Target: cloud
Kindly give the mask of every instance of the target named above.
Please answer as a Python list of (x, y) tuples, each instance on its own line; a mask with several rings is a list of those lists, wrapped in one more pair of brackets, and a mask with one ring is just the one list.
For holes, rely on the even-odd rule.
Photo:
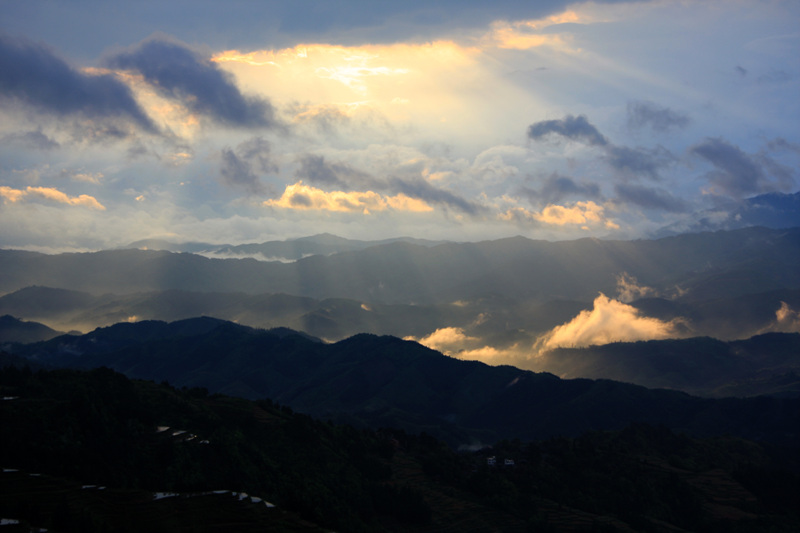
[(628, 127), (632, 129), (641, 129), (648, 127), (657, 132), (664, 133), (673, 130), (683, 129), (689, 125), (691, 121), (687, 115), (672, 110), (649, 101), (632, 101), (627, 104)]
[(53, 140), (43, 133), (40, 128), (40, 130), (18, 133), (9, 134), (2, 138), (1, 143), (14, 143), (29, 148), (43, 150), (52, 150), (61, 147), (59, 143)]
[(277, 172), (278, 168), (271, 160), (271, 147), (269, 142), (259, 137), (255, 137), (238, 145), (235, 151), (229, 148), (222, 149), (220, 153), (221, 157), (220, 174), (224, 183), (228, 186), (242, 188), (252, 194), (263, 194), (266, 189), (253, 169), (254, 165), (258, 171), (263, 173), (272, 172)]
[(89, 75), (73, 68), (46, 46), (19, 38), (16, 39), (0, 34), (0, 98), (8, 101), (17, 102), (41, 112), (61, 117), (70, 116), (88, 118), (94, 120), (132, 122), (145, 131), (155, 132), (156, 128), (137, 102), (129, 88), (111, 74)]
[(538, 191), (526, 188), (521, 189), (531, 202), (542, 203), (546, 205), (559, 203), (566, 198), (574, 197), (591, 198), (597, 199), (601, 197), (600, 189), (597, 184), (589, 182), (583, 182), (579, 183), (569, 177), (561, 175), (557, 173), (552, 173), (544, 182)]
[(581, 22), (581, 17), (574, 11), (568, 11), (538, 20), (525, 20), (512, 22), (498, 21), (492, 25), (491, 39), (495, 41), (498, 48), (524, 50), (544, 46), (565, 49), (569, 50), (563, 37), (557, 34), (545, 33), (550, 27), (564, 24)]
[(466, 334), (464, 329), (459, 327), (447, 327), (437, 329), (426, 337), (416, 338), (412, 336), (405, 337), (405, 340), (411, 340), (449, 356), (464, 360), (475, 360), (482, 361), (488, 364), (518, 364), (526, 359), (527, 354), (522, 351), (517, 344), (506, 348), (500, 348), (489, 345), (483, 339)]
[(594, 227), (603, 227), (609, 229), (618, 229), (619, 227), (614, 221), (606, 217), (604, 207), (592, 201), (580, 201), (568, 207), (560, 205), (549, 205), (540, 211), (530, 211), (521, 207), (514, 207), (499, 215), (500, 220), (523, 222), (535, 222), (555, 226), (579, 226), (586, 231)]
[(714, 166), (716, 170), (708, 173), (707, 178), (714, 188), (714, 192), (718, 192), (736, 197), (740, 197), (750, 193), (763, 192), (767, 178), (760, 165), (738, 147), (718, 138), (707, 138), (702, 142), (692, 147), (689, 152), (700, 156)]
[(606, 344), (614, 342), (627, 342), (662, 339), (680, 336), (679, 324), (683, 323), (679, 320), (666, 322), (653, 318), (642, 316), (636, 308), (616, 300), (610, 299), (601, 293), (594, 301), (592, 309), (583, 311), (571, 321), (556, 327), (538, 339), (534, 347), (540, 353), (561, 347), (581, 347)]
[(250, 165), (247, 161), (237, 156), (235, 152), (229, 148), (223, 148), (220, 153), (221, 157), (220, 173), (224, 183), (232, 187), (241, 187), (253, 194), (259, 194), (263, 192), (264, 188), (258, 177), (254, 174)]
[(343, 187), (361, 186), (374, 187), (378, 185), (376, 181), (366, 173), (362, 172), (343, 162), (334, 162), (326, 161), (324, 156), (305, 154), (298, 159), (299, 167), (295, 172), (295, 177), (313, 183)]
[[(413, 176), (406, 178), (394, 177), (384, 180), (377, 179), (343, 162), (336, 162), (328, 161), (322, 156), (308, 154), (299, 158), (299, 167), (295, 173), (295, 177), (314, 183), (327, 186), (339, 187), (345, 189), (369, 189), (388, 193), (417, 200), (426, 205), (434, 204), (447, 206), (474, 216), (484, 209), (481, 205), (469, 201), (456, 194), (433, 185), (422, 176)], [(422, 172), (425, 170), (417, 168), (419, 162), (414, 162), (412, 172)]]
[[(90, 183), (95, 185), (99, 185), (105, 177), (103, 173), (99, 172), (94, 173), (82, 172), (77, 172), (71, 175), (71, 179), (81, 182)], [(68, 175), (67, 171), (62, 171), (62, 175)]]
[(427, 212), (433, 210), (429, 205), (419, 199), (411, 198), (403, 194), (399, 194), (395, 196), (383, 196), (373, 191), (353, 191), (349, 192), (341, 191), (324, 191), (298, 182), (292, 185), (288, 185), (280, 198), (264, 201), (263, 206), (300, 210), (311, 210), (341, 212), (361, 212), (366, 215), (373, 212), (389, 210), (419, 212)]
[(251, 128), (262, 127), (274, 127), (278, 125), (271, 104), (264, 99), (244, 96), (234, 83), (230, 75), (218, 68), (217, 64), (194, 51), (181, 43), (162, 37), (156, 37), (145, 41), (137, 46), (109, 57), (106, 61), (109, 67), (139, 72), (147, 82), (159, 89), (161, 93), (179, 101), (193, 112), (207, 116), (219, 123), (230, 126)]
[(775, 332), (800, 333), (800, 311), (793, 310), (787, 303), (782, 301), (781, 305), (775, 314), (776, 316), (774, 322), (758, 333)]
[(792, 80), (792, 76), (788, 73), (782, 70), (771, 70), (770, 72), (760, 75), (757, 79), (757, 83), (775, 84), (780, 83), (784, 83)]
[(455, 208), (471, 215), (477, 214), (484, 209), (479, 204), (471, 202), (458, 195), (446, 190), (435, 187), (421, 177), (408, 179), (396, 178), (392, 178), (387, 182), (390, 189), (401, 194), (429, 203), (444, 205)]
[(584, 115), (575, 116), (571, 115), (567, 115), (564, 119), (540, 121), (529, 126), (527, 134), (530, 139), (535, 140), (540, 140), (551, 135), (559, 135), (575, 141), (580, 141), (595, 146), (604, 146), (608, 144), (607, 140), (587, 119)]
[(645, 177), (655, 180), (660, 179), (659, 170), (667, 166), (676, 159), (667, 149), (660, 146), (654, 149), (648, 149), (640, 147), (634, 148), (622, 146), (609, 145), (606, 148), (606, 162), (623, 177), (635, 179)]
[(639, 285), (637, 279), (633, 276), (625, 272), (617, 276), (617, 286), (618, 294), (617, 298), (620, 302), (629, 303), (641, 298), (648, 297), (655, 297), (659, 295), (658, 291), (650, 287)]
[(42, 187), (33, 187), (29, 186), (24, 189), (16, 189), (6, 186), (0, 186), (0, 198), (2, 198), (8, 203), (16, 203), (32, 197), (37, 197), (63, 204), (74, 206), (83, 206), (98, 210), (105, 210), (106, 208), (92, 196), (83, 194), (76, 197), (71, 197), (64, 193), (54, 188)]
[(619, 200), (637, 205), (644, 208), (660, 210), (668, 212), (679, 213), (687, 211), (687, 207), (686, 202), (663, 189), (645, 187), (632, 184), (616, 184), (615, 191)]

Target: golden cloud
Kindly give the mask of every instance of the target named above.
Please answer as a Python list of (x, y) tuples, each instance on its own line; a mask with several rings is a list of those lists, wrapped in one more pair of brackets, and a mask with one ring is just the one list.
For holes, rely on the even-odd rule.
[(570, 52), (565, 38), (558, 34), (550, 33), (535, 33), (552, 26), (567, 23), (579, 23), (584, 22), (585, 17), (581, 17), (574, 11), (567, 12), (549, 17), (544, 19), (516, 21), (512, 22), (500, 21), (493, 24), (490, 32), (486, 39), (499, 48), (505, 49), (524, 50), (544, 46), (548, 46)]
[(25, 190), (15, 189), (5, 186), (0, 186), (0, 197), (4, 198), (6, 202), (15, 203), (29, 197), (38, 197), (68, 205), (88, 207), (99, 210), (107, 209), (95, 198), (91, 196), (83, 194), (76, 197), (71, 197), (64, 193), (54, 188), (42, 187), (34, 187), (28, 186)]
[(655, 297), (659, 296), (659, 292), (650, 287), (640, 285), (635, 277), (625, 272), (617, 276), (617, 280), (618, 300), (625, 303), (629, 303), (637, 299), (647, 297)]
[(507, 348), (498, 348), (488, 345), (480, 338), (467, 335), (462, 327), (446, 327), (437, 329), (427, 336), (418, 339), (412, 336), (405, 337), (405, 340), (411, 340), (449, 356), (464, 360), (473, 360), (482, 361), (489, 364), (517, 364), (522, 359), (520, 351), (517, 345)]
[(609, 229), (619, 229), (619, 225), (605, 215), (605, 208), (592, 201), (579, 201), (570, 207), (558, 205), (548, 205), (539, 212), (533, 212), (521, 207), (514, 207), (499, 215), (500, 220), (511, 221), (515, 220), (522, 221), (535, 221), (551, 225), (561, 226), (570, 225), (579, 225), (583, 229), (589, 230), (591, 226), (602, 226)]
[(780, 306), (775, 315), (775, 320), (767, 327), (759, 331), (759, 333), (774, 332), (800, 333), (800, 311), (793, 310), (786, 302), (782, 301)]
[(325, 191), (306, 185), (301, 181), (288, 186), (280, 198), (264, 201), (263, 206), (276, 207), (288, 209), (329, 211), (338, 212), (360, 212), (367, 214), (377, 211), (393, 210), (397, 211), (428, 212), (434, 209), (423, 201), (409, 197), (401, 193), (395, 196), (383, 196), (373, 191)]
[(583, 311), (570, 321), (555, 328), (538, 339), (534, 348), (540, 353), (560, 347), (582, 347), (607, 344), (614, 342), (627, 342), (664, 339), (680, 336), (679, 326), (684, 321), (678, 320), (667, 322), (654, 318), (642, 316), (636, 308), (616, 300), (612, 300), (601, 293), (594, 301), (592, 309)]
[[(343, 115), (352, 116), (355, 103), (362, 112), (365, 107), (391, 121), (425, 124), (429, 128), (455, 130), (474, 135), (477, 126), (492, 118), (476, 111), (475, 99), (483, 101), (490, 96), (504, 101), (516, 101), (524, 96), (523, 92), (496, 75), (497, 64), (483, 56), (480, 48), (447, 41), (436, 41), (427, 43), (400, 43), (385, 45), (344, 46), (320, 44), (303, 44), (282, 50), (262, 50), (245, 53), (235, 50), (218, 53), (211, 59), (235, 76), (238, 85), (248, 92), (266, 95), (279, 109), (320, 112), (319, 106), (325, 106), (328, 113), (332, 107), (340, 107)], [(289, 120), (303, 120), (306, 116)]]

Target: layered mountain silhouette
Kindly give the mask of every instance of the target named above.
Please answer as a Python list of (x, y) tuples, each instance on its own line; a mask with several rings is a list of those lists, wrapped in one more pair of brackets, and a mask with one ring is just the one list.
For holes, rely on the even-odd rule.
[(343, 298), (380, 303), (432, 304), (491, 297), (546, 300), (559, 299), (590, 301), (599, 292), (614, 293), (620, 273), (634, 275), (640, 283), (665, 291), (677, 287), (696, 298), (727, 297), (800, 286), (800, 229), (773, 230), (764, 228), (749, 228), (726, 232), (690, 234), (649, 241), (604, 241), (593, 239), (557, 242), (535, 241), (520, 237), (475, 243), (448, 243), (428, 247), (401, 241), (328, 256), (315, 255), (292, 263), (262, 262), (251, 260), (215, 260), (193, 254), (140, 250), (121, 250), (90, 253), (47, 255), (31, 252), (0, 250), (0, 291), (6, 293), (36, 285), (105, 294), (174, 289), (196, 291), (263, 293), (283, 293), (312, 298)]
[(314, 255), (330, 255), (347, 251), (361, 250), (374, 246), (399, 242), (404, 242), (426, 246), (432, 246), (444, 242), (404, 237), (371, 241), (348, 239), (326, 233), (311, 236), (285, 240), (235, 245), (202, 243), (177, 243), (156, 239), (149, 239), (132, 242), (127, 248), (195, 253), (218, 258), (250, 257), (260, 260), (290, 262)]
[(10, 315), (4, 315), (0, 317), (0, 345), (8, 343), (29, 343), (48, 340), (63, 334), (64, 333), (52, 329), (40, 323), (20, 320)]
[(800, 400), (769, 398), (712, 400), (693, 397), (679, 391), (657, 390), (606, 380), (560, 379), (551, 374), (526, 371), (507, 366), (493, 367), (479, 362), (456, 360), (412, 342), (392, 337), (362, 334), (330, 345), (286, 329), (262, 331), (207, 317), (168, 323), (155, 321), (119, 324), (80, 336), (62, 336), (50, 341), (20, 347), (16, 352), (39, 364), (80, 368), (109, 367), (130, 377), (167, 382), (180, 387), (204, 387), (210, 391), (250, 398), (269, 398), (311, 415), (373, 427), (396, 427), (415, 432), (424, 431), (458, 445), (493, 442), (501, 438), (537, 439), (560, 435), (575, 435), (593, 429), (619, 429), (634, 421), (657, 424), (703, 436), (725, 434), (775, 441), (795, 440), (800, 434)]

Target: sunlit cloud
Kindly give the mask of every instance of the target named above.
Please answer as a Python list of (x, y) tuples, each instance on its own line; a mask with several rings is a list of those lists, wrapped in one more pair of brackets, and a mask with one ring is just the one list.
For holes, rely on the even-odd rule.
[(617, 276), (617, 286), (618, 294), (617, 299), (624, 303), (629, 303), (641, 298), (652, 296), (658, 296), (659, 292), (650, 287), (640, 285), (635, 277), (625, 272)]
[(72, 179), (76, 181), (94, 184), (95, 185), (99, 185), (102, 181), (105, 175), (101, 172), (90, 173), (86, 172), (79, 172), (72, 175)]
[(567, 23), (580, 23), (585, 20), (576, 11), (567, 11), (567, 12), (538, 20), (506, 21), (499, 21), (494, 23), (488, 37), (483, 40), (503, 49), (525, 50), (543, 46), (548, 46), (565, 51), (572, 51), (568, 45), (566, 40), (562, 35), (550, 33), (538, 33), (545, 29), (555, 25)]
[(41, 198), (63, 204), (74, 206), (81, 206), (99, 210), (107, 209), (95, 198), (91, 196), (83, 194), (76, 197), (71, 197), (55, 188), (43, 187), (33, 187), (29, 186), (24, 189), (16, 189), (6, 186), (0, 186), (0, 198), (2, 198), (8, 203), (15, 203), (32, 198)]
[(522, 356), (521, 351), (517, 345), (506, 348), (499, 348), (488, 344), (483, 339), (466, 334), (463, 328), (457, 327), (446, 327), (437, 329), (429, 335), (419, 338), (408, 336), (404, 340), (411, 340), (449, 356), (464, 360), (475, 360), (495, 365), (500, 364), (512, 364), (518, 362)]
[(787, 303), (782, 301), (781, 305), (775, 314), (775, 320), (768, 326), (758, 333), (775, 332), (796, 333), (800, 333), (800, 310), (793, 310)]
[(343, 212), (360, 212), (367, 214), (373, 212), (389, 210), (419, 212), (428, 212), (434, 209), (422, 200), (409, 197), (401, 193), (394, 196), (384, 196), (372, 191), (326, 191), (306, 185), (301, 181), (287, 186), (281, 198), (264, 201), (263, 206), (300, 210), (309, 210)]
[(605, 207), (592, 201), (580, 201), (571, 206), (549, 205), (540, 211), (531, 211), (522, 207), (513, 207), (498, 216), (501, 220), (522, 222), (527, 221), (541, 223), (554, 226), (577, 226), (587, 231), (595, 227), (601, 227), (609, 229), (619, 229), (619, 225), (605, 215)]
[[(412, 124), (418, 135), (421, 127), (429, 135), (445, 132), (471, 137), (484, 133), (489, 122), (507, 122), (506, 116), (514, 116), (510, 108), (537, 103), (536, 96), (522, 90), (498, 74), (499, 65), (478, 46), (442, 40), (425, 43), (399, 43), (383, 45), (345, 46), (318, 44), (303, 44), (287, 49), (253, 51), (248, 53), (232, 50), (216, 54), (213, 58), (221, 67), (235, 76), (239, 85), (249, 92), (266, 95), (285, 113), (295, 112), (286, 119), (295, 122), (305, 122), (314, 117), (335, 118), (336, 108), (343, 117), (371, 110), (390, 122), (392, 131)], [(488, 99), (495, 104), (490, 108), (484, 105)]]
[(540, 353), (560, 347), (582, 347), (607, 344), (614, 342), (627, 342), (663, 339), (680, 336), (681, 319), (667, 322), (654, 318), (643, 316), (636, 308), (616, 300), (610, 299), (601, 293), (594, 301), (592, 309), (583, 311), (570, 321), (555, 328), (538, 339), (534, 348)]

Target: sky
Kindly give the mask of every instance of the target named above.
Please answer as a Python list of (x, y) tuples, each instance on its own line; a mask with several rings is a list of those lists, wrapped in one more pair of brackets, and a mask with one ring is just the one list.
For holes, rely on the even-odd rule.
[(0, 1), (0, 247), (57, 252), (119, 247), (146, 238), (233, 244), (284, 239), (326, 232), (357, 239), (401, 237), (473, 241), (520, 235), (535, 239), (647, 238), (666, 228), (689, 228), (700, 219), (725, 219), (749, 198), (767, 193), (796, 193), (800, 187), (800, 4), (794, 0), (502, 1), (313, 2), (309, 1)]

